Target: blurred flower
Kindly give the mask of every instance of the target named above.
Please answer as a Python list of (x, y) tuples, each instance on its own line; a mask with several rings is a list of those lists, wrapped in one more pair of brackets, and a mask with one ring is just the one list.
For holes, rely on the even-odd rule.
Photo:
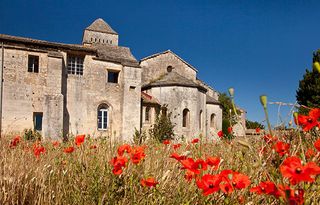
[(174, 144), (173, 147), (175, 149), (177, 149), (181, 147), (181, 144)]
[(132, 149), (131, 154), (131, 160), (133, 164), (139, 164), (141, 160), (143, 160), (145, 157), (146, 156), (144, 152), (144, 147), (140, 146), (138, 147), (136, 147)]
[(207, 165), (212, 166), (214, 170), (217, 170), (219, 166), (220, 162), (221, 161), (219, 157), (207, 157), (206, 161)]
[(64, 151), (66, 153), (71, 153), (76, 149), (72, 146), (65, 148)]
[(176, 153), (172, 153), (170, 157), (171, 158), (175, 159), (179, 161), (184, 160), (188, 157), (181, 155), (180, 155)]
[(279, 191), (281, 195), (281, 197), (287, 201), (289, 205), (300, 205), (304, 204), (304, 190), (302, 189), (294, 190), (289, 187), (290, 186), (279, 185)]
[(228, 127), (228, 133), (231, 134), (232, 134), (233, 130), (233, 128), (232, 127)]
[(190, 142), (194, 144), (199, 142), (199, 138), (195, 138)]
[(320, 152), (320, 139), (319, 139), (314, 143), (314, 147)]
[(119, 156), (124, 156), (122, 155), (126, 152), (127, 153), (131, 153), (131, 146), (127, 144), (125, 144), (121, 145), (118, 149), (117, 152)]
[[(320, 108), (314, 108), (309, 111), (309, 115), (298, 115), (297, 119), (298, 121), (298, 125), (302, 126), (303, 130), (304, 131), (308, 131), (312, 129), (313, 127), (318, 126), (320, 129), (320, 120), (319, 122), (320, 114)], [(295, 121), (297, 125), (296, 118), (295, 120)]]
[(289, 154), (289, 152), (290, 144), (280, 141), (278, 141), (274, 146), (275, 151), (281, 156), (284, 156), (285, 154)]
[(223, 133), (221, 130), (217, 133), (220, 138), (222, 138), (224, 134)]
[(308, 149), (305, 154), (306, 158), (309, 159), (315, 156), (315, 153), (313, 149)]
[(38, 159), (40, 156), (40, 155), (45, 153), (46, 152), (45, 148), (41, 145), (39, 145), (36, 143), (35, 145), (34, 143), (33, 150), (34, 154)]
[(14, 148), (15, 147), (20, 143), (21, 139), (21, 137), (20, 136), (16, 136), (11, 140), (10, 144), (10, 148)]
[(162, 143), (165, 145), (169, 145), (170, 144), (170, 140), (166, 139), (168, 140), (164, 140)]
[(128, 160), (126, 157), (121, 156), (117, 156), (113, 158), (112, 159), (110, 162), (113, 167), (113, 168), (112, 172), (116, 175), (120, 175), (123, 171), (122, 168), (125, 167)]
[(53, 147), (57, 147), (61, 144), (60, 143), (59, 141), (55, 141), (53, 142), (52, 143)]
[(278, 198), (280, 195), (280, 193), (277, 187), (273, 182), (269, 181), (264, 181), (266, 182), (260, 182), (258, 186), (254, 187), (251, 188), (250, 191), (251, 192), (257, 193), (259, 195), (263, 194), (272, 195)]
[(75, 143), (78, 147), (82, 145), (81, 144), (84, 142), (85, 138), (85, 135), (79, 135), (75, 137)]
[(261, 127), (260, 129), (259, 127), (255, 129), (256, 133), (260, 133), (261, 129)]
[(141, 186), (146, 187), (146, 186), (149, 187), (156, 187), (156, 185), (160, 182), (158, 182), (152, 177), (148, 177), (150, 178), (142, 179), (140, 182)]

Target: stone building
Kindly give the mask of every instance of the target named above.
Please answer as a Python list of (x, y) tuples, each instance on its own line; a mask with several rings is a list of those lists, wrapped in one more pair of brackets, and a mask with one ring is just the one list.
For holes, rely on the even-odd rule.
[(201, 133), (207, 136), (214, 136), (217, 131), (221, 129), (222, 110), (218, 101), (218, 93), (209, 86), (197, 78), (197, 69), (192, 66), (170, 50), (149, 56), (138, 62), (129, 49), (118, 45), (119, 36), (108, 24), (101, 19), (97, 19), (88, 27), (84, 31), (81, 45), (58, 43), (0, 34), (2, 75), (3, 80), (1, 84), (1, 128), (2, 134), (21, 132), (25, 129), (33, 128), (41, 133), (43, 137), (56, 138), (66, 137), (69, 133), (74, 135), (83, 133), (95, 136), (108, 136), (121, 140), (130, 140), (134, 133), (135, 129), (149, 129), (155, 119), (157, 114), (156, 110), (162, 105), (166, 104), (168, 111), (172, 113), (172, 120), (175, 124), (175, 130), (178, 135), (184, 135), (190, 137)]

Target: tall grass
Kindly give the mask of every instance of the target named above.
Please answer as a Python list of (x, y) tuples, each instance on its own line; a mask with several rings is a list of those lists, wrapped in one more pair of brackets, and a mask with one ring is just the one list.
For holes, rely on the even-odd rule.
[[(274, 204), (285, 203), (271, 196), (259, 195), (249, 192), (250, 187), (256, 186), (260, 181), (270, 180), (276, 183), (288, 183), (288, 180), (281, 177), (279, 166), (285, 157), (281, 157), (262, 139), (263, 135), (257, 134), (255, 137), (236, 139), (232, 141), (224, 140), (218, 141), (204, 140), (196, 144), (184, 141), (179, 149), (174, 150), (172, 144), (166, 145), (150, 141), (146, 142), (146, 157), (139, 165), (128, 163), (120, 176), (113, 175), (110, 161), (117, 153), (117, 148), (122, 143), (114, 143), (101, 139), (88, 139), (72, 153), (63, 153), (64, 148), (73, 145), (73, 141), (62, 144), (58, 147), (54, 147), (51, 142), (42, 142), (47, 151), (38, 158), (34, 156), (32, 149), (33, 142), (23, 141), (13, 148), (9, 147), (11, 136), (0, 139), (0, 204), (106, 204), (247, 204)], [(248, 188), (241, 190), (236, 190), (230, 195), (225, 194), (221, 191), (204, 197), (194, 181), (189, 182), (184, 177), (185, 172), (177, 161), (168, 157), (174, 152), (187, 155), (193, 158), (203, 158), (207, 156), (216, 156), (221, 157), (222, 161), (218, 170), (209, 170), (208, 173), (217, 173), (225, 169), (230, 169), (250, 176), (251, 184)], [(319, 132), (307, 133), (302, 133), (303, 144), (301, 145), (296, 131), (284, 133), (276, 133), (279, 139), (291, 144), (289, 155), (297, 153), (301, 155), (301, 146), (306, 150), (313, 147), (313, 143), (319, 136)], [(305, 192), (304, 198), (306, 204), (320, 204), (320, 181), (319, 176), (315, 183), (303, 183), (297, 186), (304, 188)], [(154, 188), (140, 186), (140, 180), (147, 177), (153, 177), (160, 183)], [(310, 160), (319, 164), (319, 153)], [(261, 152), (260, 148), (267, 148), (267, 152)], [(92, 149), (91, 145), (96, 145), (97, 149)]]

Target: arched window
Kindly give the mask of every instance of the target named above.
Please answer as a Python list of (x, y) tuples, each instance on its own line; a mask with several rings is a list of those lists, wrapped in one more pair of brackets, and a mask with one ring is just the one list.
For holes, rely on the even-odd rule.
[(185, 127), (189, 127), (190, 118), (189, 115), (189, 111), (187, 108), (183, 110), (183, 119), (182, 126)]
[(167, 68), (167, 72), (171, 72), (173, 69), (173, 67), (172, 66), (168, 66)]
[(199, 128), (201, 131), (202, 127), (202, 110), (200, 110), (199, 117)]
[(211, 114), (210, 119), (210, 126), (211, 128), (215, 128), (215, 121), (214, 123), (215, 119), (215, 114)]
[(104, 104), (103, 104), (98, 107), (97, 119), (98, 125), (98, 130), (106, 130), (108, 126), (108, 106)]
[(148, 122), (150, 121), (150, 107), (146, 107), (145, 110), (145, 121)]

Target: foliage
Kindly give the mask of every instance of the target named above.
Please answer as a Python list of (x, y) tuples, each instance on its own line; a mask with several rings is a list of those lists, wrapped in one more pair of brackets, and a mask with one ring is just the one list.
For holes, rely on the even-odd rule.
[[(320, 107), (320, 73), (318, 72), (314, 69), (311, 71), (307, 70), (303, 76), (303, 79), (299, 81), (299, 86), (297, 92), (296, 90), (296, 94), (297, 102), (301, 105), (303, 105), (311, 108)], [(314, 54), (313, 62), (318, 61), (320, 61), (320, 53), (318, 50), (318, 52)], [(304, 114), (308, 112), (308, 109), (301, 107), (299, 110), (300, 113), (304, 113)]]
[[(149, 130), (149, 134), (151, 137), (159, 142), (161, 142), (165, 140), (169, 140), (174, 139), (174, 126), (170, 119), (171, 115), (171, 112), (167, 113), (168, 114), (163, 114), (163, 112), (160, 113), (162, 114), (157, 115), (156, 119), (155, 124), (153, 124), (151, 129)], [(166, 107), (167, 106), (165, 106), (161, 108), (162, 111), (165, 110), (167, 110)]]
[(30, 129), (25, 129), (24, 131), (24, 135), (23, 135), (25, 140), (35, 141), (36, 140), (41, 140), (41, 134), (38, 132), (34, 130)]
[(249, 129), (254, 129), (259, 128), (264, 129), (265, 128), (264, 125), (261, 124), (261, 123), (254, 121), (246, 120), (246, 128)]
[[(231, 120), (231, 124), (235, 124), (236, 122), (236, 116), (234, 112), (233, 111), (232, 102), (230, 97), (225, 93), (221, 93), (219, 96), (219, 101), (222, 105), (222, 116), (224, 120), (229, 121)], [(240, 114), (240, 111), (238, 110), (236, 110), (238, 115)]]
[(146, 131), (143, 131), (141, 132), (135, 128), (135, 132), (133, 138), (134, 143), (137, 144), (142, 144), (146, 139), (147, 138)]

